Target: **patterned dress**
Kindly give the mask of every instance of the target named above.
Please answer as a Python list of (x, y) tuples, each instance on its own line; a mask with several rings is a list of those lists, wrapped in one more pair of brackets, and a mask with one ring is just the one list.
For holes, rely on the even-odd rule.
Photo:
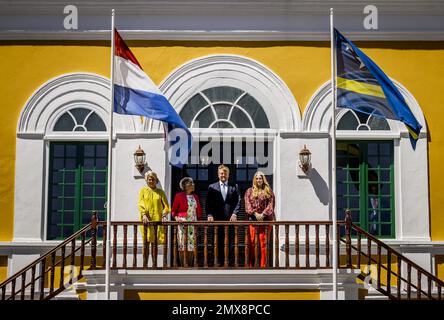
[[(186, 221), (191, 222), (197, 220), (196, 213), (197, 203), (193, 195), (187, 195), (188, 206), (187, 215), (186, 217), (178, 217), (178, 221)], [(188, 226), (188, 230), (187, 249), (190, 253), (194, 251), (194, 226)], [(185, 227), (181, 225), (178, 229), (179, 250), (184, 251), (185, 249)]]
[[(274, 206), (275, 208), (275, 197), (273, 193), (268, 198), (263, 192), (258, 195), (258, 197), (254, 197), (253, 188), (249, 188), (246, 192), (245, 197), (245, 209), (250, 221), (255, 221), (257, 220), (254, 214), (256, 212), (263, 215), (264, 221), (271, 221), (275, 219)], [(266, 244), (270, 244), (270, 239), (272, 231), (272, 226), (265, 227), (265, 226), (256, 227), (251, 225), (249, 227), (249, 255), (250, 267), (254, 266), (255, 259), (256, 233), (258, 233), (260, 252), (259, 250), (260, 260), (260, 265), (262, 268), (267, 267), (266, 262), (266, 255), (270, 253), (270, 251)], [(267, 237), (267, 232), (268, 234), (268, 240)]]
[(266, 197), (265, 193), (259, 193), (258, 197), (254, 197), (253, 188), (249, 188), (245, 194), (245, 210), (249, 219), (249, 220), (256, 221), (256, 217), (254, 216), (254, 212), (256, 212), (264, 215), (264, 220), (274, 220), (275, 216), (274, 212), (275, 202), (275, 197), (273, 192), (270, 197)]

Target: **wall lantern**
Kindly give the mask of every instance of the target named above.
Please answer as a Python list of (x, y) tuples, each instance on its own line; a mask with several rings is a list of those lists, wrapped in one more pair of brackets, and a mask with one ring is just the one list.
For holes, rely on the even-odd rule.
[(300, 163), (300, 168), (304, 171), (302, 172), (307, 173), (311, 166), (311, 153), (306, 147), (306, 145), (304, 145), (304, 148), (300, 151), (299, 155)]
[(136, 167), (138, 169), (139, 173), (142, 173), (145, 167), (146, 154), (145, 153), (143, 149), (141, 149), (140, 144), (138, 148), (135, 152), (134, 155), (135, 168)]

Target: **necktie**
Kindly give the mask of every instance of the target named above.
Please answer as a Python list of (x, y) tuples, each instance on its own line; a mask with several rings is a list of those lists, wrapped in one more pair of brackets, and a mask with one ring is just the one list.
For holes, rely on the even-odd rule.
[(227, 185), (224, 183), (222, 183), (221, 187), (221, 191), (224, 201), (225, 201), (227, 194)]

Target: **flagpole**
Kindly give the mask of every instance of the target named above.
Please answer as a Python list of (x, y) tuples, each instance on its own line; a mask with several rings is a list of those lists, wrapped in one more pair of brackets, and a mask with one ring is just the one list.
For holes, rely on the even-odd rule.
[(108, 129), (109, 127), (108, 156), (108, 174), (107, 207), (106, 206), (107, 211), (106, 236), (106, 253), (105, 288), (105, 292), (106, 300), (110, 300), (110, 261), (111, 253), (110, 255), (111, 243), (111, 212), (112, 202), (111, 204), (112, 196), (112, 171), (113, 163), (112, 161), (113, 127), (114, 99), (114, 59), (115, 43), (114, 39), (115, 19), (115, 11), (116, 10), (112, 9), (111, 14), (111, 52), (110, 65), (111, 63), (110, 72), (110, 109), (109, 122)]
[(331, 53), (331, 84), (332, 108), (331, 114), (332, 118), (331, 125), (331, 155), (332, 159), (331, 168), (331, 196), (332, 228), (333, 258), (332, 256), (333, 268), (333, 274), (332, 278), (333, 286), (333, 299), (338, 300), (337, 284), (338, 262), (337, 223), (337, 194), (336, 187), (337, 189), (336, 180), (336, 119), (335, 115), (336, 103), (336, 57), (335, 50), (334, 31), (333, 8), (330, 8), (330, 31)]

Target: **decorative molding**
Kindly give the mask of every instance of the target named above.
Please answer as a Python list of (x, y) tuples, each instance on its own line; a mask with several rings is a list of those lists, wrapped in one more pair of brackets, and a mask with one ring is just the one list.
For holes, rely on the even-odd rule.
[(317, 139), (328, 138), (330, 135), (330, 133), (325, 131), (321, 131), (317, 132), (313, 131), (304, 132), (296, 131), (280, 131), (279, 134), (281, 138), (286, 139), (296, 138), (311, 139)]
[(247, 128), (245, 129), (241, 128), (237, 128), (228, 130), (219, 128), (191, 128), (190, 131), (195, 141), (225, 141), (228, 139), (232, 141), (273, 141), (278, 134), (278, 130), (274, 129), (255, 129)]
[[(109, 99), (104, 92), (109, 91), (109, 82), (104, 78), (96, 75), (88, 74), (67, 74), (50, 80), (45, 83), (32, 94), (21, 112), (17, 130), (18, 133), (32, 133), (43, 134), (52, 131), (52, 126), (49, 126), (50, 121), (53, 125), (60, 115), (68, 109), (72, 103), (78, 103), (83, 100), (85, 94), (96, 95), (94, 98), (104, 100), (105, 103)], [(97, 110), (99, 115), (103, 116), (106, 111), (106, 107), (101, 110)], [(76, 97), (75, 92), (76, 88), (72, 88), (75, 86), (80, 94)]]
[[(17, 130), (17, 136), (25, 138), (35, 138), (42, 134), (58, 136), (62, 133), (52, 131), (54, 125), (57, 120), (63, 113), (72, 108), (78, 106), (93, 110), (100, 116), (106, 125), (109, 114), (109, 80), (102, 76), (90, 73), (73, 73), (61, 75), (48, 81), (39, 87), (30, 97), (26, 103), (20, 114)], [(115, 132), (138, 132), (139, 126), (136, 122), (136, 117), (125, 116), (116, 114), (114, 124), (114, 128)], [(91, 133), (80, 134), (85, 137), (93, 135), (102, 136), (101, 133)], [(78, 138), (79, 134), (75, 131), (72, 135)], [(64, 137), (70, 133), (63, 133)], [(106, 137), (106, 131), (102, 135)]]
[[(292, 31), (270, 30), (160, 30), (118, 30), (126, 40), (159, 40), (182, 41), (330, 41), (330, 36), (329, 32), (314, 31)], [(9, 40), (27, 40), (31, 41), (44, 40), (110, 40), (110, 30), (59, 31), (37, 30), (7, 30), (5, 31), (0, 31), (0, 40), (4, 41)], [(444, 41), (444, 31), (369, 31), (347, 32), (347, 37), (354, 41)]]
[(348, 130), (338, 130), (337, 129), (336, 136), (338, 140), (361, 139), (372, 140), (399, 139), (402, 135), (399, 133), (388, 131), (389, 132), (377, 131), (368, 131)]
[[(76, 131), (75, 134), (65, 133), (67, 134), (52, 134), (44, 135), (43, 139), (46, 141), (68, 141), (66, 140), (73, 141), (106, 141), (110, 138), (109, 137), (106, 132), (103, 132), (103, 134), (97, 134), (97, 132), (92, 133), (84, 132), (80, 132)], [(28, 135), (24, 134), (21, 134), (21, 136), (25, 137)], [(113, 140), (117, 139), (116, 138), (115, 135), (114, 133)]]
[[(198, 92), (211, 87), (225, 85), (236, 87), (247, 92), (252, 96), (262, 105), (270, 123), (270, 129), (300, 130), (301, 119), (298, 105), (290, 90), (282, 79), (266, 66), (254, 60), (242, 56), (225, 54), (227, 55), (209, 55), (192, 60), (178, 67), (160, 84), (159, 88), (179, 112), (189, 99)], [(157, 125), (157, 131), (161, 126)]]
[(17, 132), (17, 138), (28, 139), (33, 139), (40, 140), (44, 139), (45, 134), (44, 133), (28, 132)]
[[(164, 139), (164, 133), (156, 132), (117, 132), (119, 133), (115, 133), (115, 137), (119, 139)], [(144, 121), (148, 121), (147, 117)]]

